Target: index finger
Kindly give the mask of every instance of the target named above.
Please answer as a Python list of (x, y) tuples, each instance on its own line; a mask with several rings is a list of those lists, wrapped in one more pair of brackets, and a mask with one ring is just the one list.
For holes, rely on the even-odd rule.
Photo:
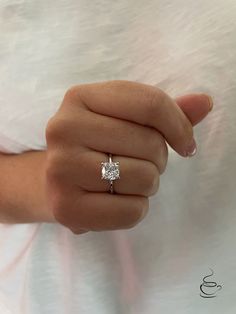
[(69, 89), (64, 97), (72, 97), (70, 103), (75, 103), (81, 107), (100, 114), (109, 116), (134, 122), (146, 126), (154, 128), (163, 135), (170, 146), (178, 153), (182, 156), (187, 156), (189, 151), (193, 149), (194, 140), (193, 139), (193, 127), (187, 117), (171, 97), (170, 97), (163, 91), (157, 87), (137, 82), (122, 80), (99, 82), (88, 84), (76, 85)]

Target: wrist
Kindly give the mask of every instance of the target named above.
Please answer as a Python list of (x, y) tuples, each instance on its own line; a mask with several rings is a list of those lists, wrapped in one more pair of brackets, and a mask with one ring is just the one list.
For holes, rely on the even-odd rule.
[(48, 205), (46, 195), (46, 177), (45, 173), (46, 157), (46, 151), (28, 151), (21, 154), (0, 154), (0, 187), (1, 185), (0, 194), (0, 222), (9, 224), (24, 223), (47, 222), (56, 222), (54, 218), (53, 214)]
[(40, 211), (42, 218), (41, 216), (42, 222), (53, 223), (57, 222), (50, 207), (50, 203), (48, 200), (47, 188), (46, 167), (47, 155), (47, 151), (43, 151), (39, 153), (41, 154), (39, 160), (40, 165), (38, 168), (39, 188), (39, 192), (38, 196), (39, 196), (36, 201), (36, 206), (39, 213)]

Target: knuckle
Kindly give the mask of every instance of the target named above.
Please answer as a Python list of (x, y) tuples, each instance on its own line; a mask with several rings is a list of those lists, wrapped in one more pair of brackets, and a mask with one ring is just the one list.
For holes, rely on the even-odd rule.
[(54, 136), (57, 130), (55, 124), (55, 118), (53, 117), (49, 119), (47, 123), (46, 128), (45, 134), (47, 142), (52, 142), (50, 141), (54, 139)]
[(79, 92), (80, 88), (80, 85), (74, 85), (70, 87), (66, 92), (64, 96), (64, 99), (73, 99), (77, 97), (78, 97)]
[(130, 208), (127, 215), (126, 220), (126, 225), (125, 223), (124, 229), (132, 228), (133, 227), (137, 225), (146, 215), (148, 208), (149, 202), (147, 197), (139, 197), (138, 199), (133, 202), (133, 207)]
[(86, 100), (88, 94), (90, 94), (90, 93), (93, 88), (94, 83), (84, 83), (86, 84), (75, 85), (71, 86), (66, 92), (64, 96), (63, 103), (67, 104), (67, 106), (70, 102), (70, 104), (74, 104), (76, 103), (78, 108), (78, 104), (81, 104), (82, 101), (83, 105), (85, 100)]
[(63, 140), (63, 145), (67, 145), (69, 140), (68, 135), (70, 135), (71, 131), (71, 130), (73, 127), (73, 121), (67, 118), (55, 118), (49, 123), (47, 128), (46, 131), (46, 138), (49, 145), (54, 145), (62, 142)]
[(46, 130), (46, 138), (48, 143), (52, 143), (57, 142), (61, 137), (61, 133), (62, 135), (64, 128), (65, 130), (65, 121), (61, 119), (53, 117), (53, 119), (52, 117), (47, 125)]
[(147, 167), (146, 173), (144, 176), (145, 187), (144, 191), (144, 195), (146, 196), (150, 196), (154, 194), (158, 190), (159, 184), (159, 173), (157, 167), (153, 164), (151, 162), (149, 167)]
[(160, 184), (160, 176), (159, 173), (156, 177), (155, 185), (154, 183), (152, 189), (150, 192), (148, 196), (150, 196), (154, 195), (158, 192)]

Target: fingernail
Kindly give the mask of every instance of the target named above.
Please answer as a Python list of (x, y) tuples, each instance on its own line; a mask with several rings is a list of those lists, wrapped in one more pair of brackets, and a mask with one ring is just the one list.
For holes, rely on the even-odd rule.
[(185, 154), (186, 152), (186, 157), (191, 157), (195, 155), (197, 151), (197, 148), (195, 139), (193, 138), (189, 144), (187, 148)]
[(211, 96), (204, 94), (206, 97), (207, 95), (209, 107), (209, 113), (213, 108), (213, 100)]

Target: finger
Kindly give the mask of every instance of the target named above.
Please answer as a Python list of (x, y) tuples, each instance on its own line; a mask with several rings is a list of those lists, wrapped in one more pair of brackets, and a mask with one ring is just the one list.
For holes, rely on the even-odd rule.
[(213, 107), (213, 101), (211, 97), (205, 94), (189, 94), (191, 95), (187, 95), (175, 98), (177, 104), (182, 110), (188, 118), (193, 126), (197, 124), (203, 120), (212, 109)]
[(182, 156), (186, 156), (190, 145), (192, 150), (193, 138), (193, 132), (191, 123), (183, 112), (172, 98), (156, 87), (136, 82), (124, 81), (111, 81), (107, 82), (101, 82), (90, 84), (79, 85), (71, 88), (66, 94), (64, 103), (74, 110), (79, 107), (80, 109), (89, 110), (100, 114), (131, 121), (142, 125), (152, 127), (159, 131), (165, 138), (171, 147)]
[(158, 168), (161, 175), (165, 171), (168, 155), (168, 149), (164, 138), (156, 129), (143, 126), (127, 121), (86, 111), (82, 111), (79, 115), (74, 115), (73, 119), (67, 120), (57, 120), (57, 128), (64, 131), (58, 135), (57, 144), (59, 146), (61, 141), (64, 149), (65, 145), (69, 146), (68, 150), (71, 150), (74, 146), (77, 150), (78, 142), (80, 145), (99, 152), (108, 152), (114, 155), (119, 155), (141, 159), (147, 160), (153, 162)]
[(121, 195), (106, 193), (96, 193), (86, 192), (80, 195), (77, 202), (75, 201), (70, 210), (60, 210), (59, 212), (55, 212), (56, 219), (61, 223), (68, 226), (72, 226), (69, 228), (75, 230), (80, 228), (92, 231), (114, 230), (131, 228), (141, 221), (147, 215), (149, 204), (149, 200), (147, 197), (137, 196)]
[[(84, 191), (97, 192), (108, 192), (110, 188), (110, 183), (108, 180), (102, 179), (102, 167), (101, 162), (108, 162), (108, 156), (103, 153), (87, 150), (82, 152), (76, 151), (69, 153), (72, 155), (64, 154), (58, 159), (53, 161), (53, 168), (50, 169), (50, 175), (60, 184), (68, 186), (72, 184), (78, 186)], [(131, 158), (120, 156), (113, 156), (113, 162), (119, 162), (120, 175), (120, 179), (115, 180), (113, 183), (115, 193), (120, 194), (148, 196), (154, 195), (158, 191), (159, 185), (159, 177), (160, 175), (157, 167), (151, 162), (144, 160)]]

